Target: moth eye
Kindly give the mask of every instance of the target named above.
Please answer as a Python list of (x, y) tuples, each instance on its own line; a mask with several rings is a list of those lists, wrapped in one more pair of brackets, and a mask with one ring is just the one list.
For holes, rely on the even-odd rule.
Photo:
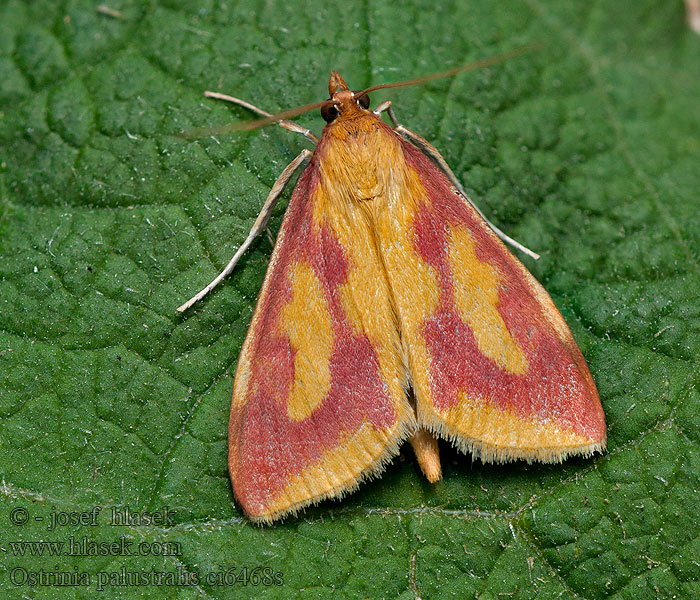
[(368, 94), (365, 94), (361, 96), (356, 100), (359, 106), (364, 109), (369, 109), (370, 103), (370, 99)]
[(339, 111), (337, 106), (333, 104), (328, 104), (321, 107), (321, 114), (324, 120), (329, 123), (335, 120), (339, 115)]

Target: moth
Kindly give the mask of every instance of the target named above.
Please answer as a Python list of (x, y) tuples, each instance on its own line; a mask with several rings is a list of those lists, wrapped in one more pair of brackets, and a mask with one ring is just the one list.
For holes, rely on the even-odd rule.
[[(605, 450), (606, 420), (593, 379), (567, 325), (544, 288), (507, 249), (504, 242), (537, 257), (484, 219), (435, 147), (397, 122), (389, 101), (370, 110), (369, 91), (412, 83), (458, 72), (454, 70), (424, 79), (352, 91), (338, 72), (331, 72), (328, 100), (272, 115), (243, 101), (211, 92), (207, 95), (231, 100), (264, 116), (248, 128), (275, 122), (314, 141), (314, 151), (303, 150), (277, 179), (249, 235), (221, 274), (178, 310), (183, 311), (207, 294), (227, 275), (267, 222), (273, 207), (295, 172), (305, 165), (294, 187), (240, 355), (234, 382), (229, 429), (229, 470), (235, 497), (252, 522), (268, 523), (327, 498), (338, 498), (356, 489), (363, 480), (378, 475), (407, 440), (430, 483), (442, 477), (437, 437), (489, 463), (516, 460), (552, 462)], [(326, 123), (320, 138), (286, 118), (319, 106)], [(384, 123), (381, 113), (386, 112), (394, 127)]]

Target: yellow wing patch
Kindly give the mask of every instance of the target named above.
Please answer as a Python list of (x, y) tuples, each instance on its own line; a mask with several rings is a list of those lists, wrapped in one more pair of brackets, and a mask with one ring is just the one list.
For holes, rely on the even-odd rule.
[(528, 363), (523, 350), (510, 333), (498, 309), (500, 280), (497, 269), (488, 263), (480, 261), (476, 255), (472, 236), (465, 228), (453, 227), (449, 234), (449, 256), (451, 270), (454, 280), (455, 303), (463, 319), (472, 329), (478, 349), (491, 360), (510, 373), (521, 375), (527, 371)]
[[(386, 192), (389, 187), (384, 179), (388, 175), (375, 163), (385, 157), (377, 152), (379, 134), (375, 130), (362, 139), (349, 139), (343, 144), (328, 144), (326, 158), (321, 167), (321, 183), (317, 189), (314, 207), (314, 222), (317, 227), (328, 225), (344, 249), (348, 262), (347, 281), (339, 288), (342, 307), (353, 333), (366, 335), (374, 347), (383, 377), (396, 397), (404, 397), (403, 384), (406, 378), (397, 320), (390, 307), (392, 293), (378, 247), (382, 233), (377, 230), (377, 214), (381, 212), (386, 201)], [(393, 152), (401, 151), (397, 144)], [(360, 176), (349, 176), (356, 171)]]
[(570, 454), (585, 454), (600, 449), (600, 445), (568, 428), (560, 427), (554, 420), (537, 421), (520, 417), (512, 411), (497, 407), (490, 403), (467, 397), (465, 393), (460, 393), (458, 405), (437, 415), (431, 415), (424, 419), (424, 424), (442, 437), (453, 440), (465, 452), (471, 452), (486, 462), (520, 459), (531, 461), (536, 460), (544, 462), (561, 461)]
[(298, 421), (308, 418), (323, 401), (330, 388), (331, 381), (330, 368), (330, 359), (333, 346), (333, 336), (329, 310), (319, 280), (310, 266), (303, 263), (297, 263), (291, 277), (292, 299), (281, 311), (281, 327), (287, 334), (291, 347), (295, 351), (294, 366), (294, 377), (290, 394), (287, 401), (287, 411), (290, 419)]

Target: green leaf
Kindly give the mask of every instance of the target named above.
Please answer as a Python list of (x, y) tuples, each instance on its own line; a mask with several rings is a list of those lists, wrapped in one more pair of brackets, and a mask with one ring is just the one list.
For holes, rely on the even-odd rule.
[[(444, 2), (397, 7), (396, 3), (115, 1), (108, 12), (85, 0), (0, 1), (0, 500), (0, 588), (3, 598), (392, 598), (692, 598), (700, 596), (700, 375), (700, 209), (699, 38), (685, 28), (682, 2)], [(523, 260), (551, 293), (581, 345), (599, 389), (609, 425), (609, 449), (603, 456), (556, 465), (481, 465), (443, 445), (445, 480), (430, 486), (406, 450), (382, 476), (341, 501), (327, 502), (272, 527), (251, 526), (235, 505), (226, 471), (227, 423), (234, 369), (272, 247), (263, 235), (224, 285), (192, 312), (180, 317), (173, 309), (212, 279), (244, 239), (273, 181), (307, 141), (278, 128), (190, 142), (178, 137), (179, 131), (251, 118), (246, 111), (201, 97), (206, 88), (233, 94), (274, 111), (325, 98), (329, 69), (340, 70), (353, 88), (425, 75), (539, 40), (545, 49), (480, 71), (372, 96), (373, 104), (391, 98), (400, 121), (433, 142), (492, 221), (544, 257)], [(170, 512), (162, 524), (111, 525), (110, 508), (127, 506), (133, 512)], [(98, 556), (65, 555), (69, 542), (117, 542)], [(63, 542), (62, 555), (21, 553), (17, 541)], [(319, 132), (323, 122), (314, 112), (298, 120)], [(93, 524), (77, 522), (94, 507), (102, 507)], [(285, 207), (277, 207), (270, 228), (275, 234)], [(70, 522), (49, 529), (56, 513)], [(80, 585), (61, 586), (60, 572)], [(140, 544), (145, 556), (126, 555)]]

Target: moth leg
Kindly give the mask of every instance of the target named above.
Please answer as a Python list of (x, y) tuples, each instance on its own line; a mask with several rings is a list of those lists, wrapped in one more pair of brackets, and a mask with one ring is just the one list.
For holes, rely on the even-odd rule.
[(531, 257), (538, 260), (541, 256), (529, 249), (510, 237), (489, 221), (475, 204), (471, 201), (463, 187), (436, 148), (423, 138), (417, 134), (409, 130), (402, 125), (398, 123), (392, 109), (389, 105), (386, 110), (394, 126), (395, 131), (413, 144), (434, 162), (447, 177), (459, 193), (479, 214), (498, 237), (503, 241)]
[(425, 429), (420, 429), (408, 440), (412, 447), (422, 471), (430, 483), (436, 483), (442, 476), (440, 459), (439, 454), (438, 442), (436, 438), (432, 433)]
[[(205, 97), (223, 100), (243, 107), (259, 115), (266, 117), (272, 116), (272, 114), (257, 107), (246, 101), (227, 95), (216, 92), (208, 91), (204, 92)], [(304, 135), (308, 139), (315, 144), (319, 144), (319, 138), (310, 130), (302, 127), (293, 121), (285, 120), (277, 121), (278, 125), (290, 131)]]
[(265, 228), (274, 207), (289, 181), (297, 170), (311, 158), (312, 152), (305, 148), (284, 170), (273, 185), (261, 210), (246, 239), (220, 274), (204, 288), (189, 300), (176, 309), (182, 313), (210, 292), (233, 270), (240, 258), (252, 243), (259, 233)]
[[(392, 103), (391, 101), (384, 101), (377, 106), (373, 112), (374, 114), (379, 115), (390, 108)], [(392, 117), (392, 119), (395, 124), (395, 121)]]

